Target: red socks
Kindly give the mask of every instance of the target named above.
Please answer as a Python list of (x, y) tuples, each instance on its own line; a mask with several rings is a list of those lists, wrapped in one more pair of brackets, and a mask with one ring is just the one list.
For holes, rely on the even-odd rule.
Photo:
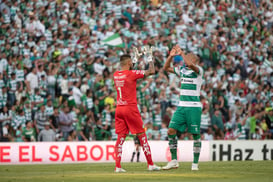
[(125, 140), (126, 136), (126, 134), (121, 134), (123, 135), (118, 135), (118, 136), (115, 146), (115, 154), (116, 158), (115, 156), (116, 166), (117, 168), (121, 168), (121, 163), (120, 165), (121, 161), (122, 151), (122, 146)]
[(143, 149), (143, 151), (145, 155), (148, 165), (153, 165), (153, 163), (151, 153), (150, 147), (148, 143), (146, 133), (142, 133), (144, 134), (138, 135), (138, 137), (140, 141), (140, 143)]
[[(115, 146), (115, 158), (116, 166), (117, 168), (121, 168), (121, 162), (122, 150), (122, 146), (125, 140), (126, 136), (125, 134), (121, 134), (123, 135), (118, 135), (118, 137)], [(138, 136), (141, 145), (143, 149), (143, 151), (145, 155), (148, 165), (153, 165), (153, 163), (151, 153), (150, 147), (148, 143), (146, 134), (144, 133), (140, 135), (138, 135)]]

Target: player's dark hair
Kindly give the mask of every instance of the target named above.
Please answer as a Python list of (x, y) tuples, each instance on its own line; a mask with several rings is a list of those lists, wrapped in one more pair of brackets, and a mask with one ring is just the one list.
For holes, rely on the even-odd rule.
[(126, 55), (122, 55), (120, 58), (120, 64), (123, 65), (125, 64), (128, 59), (131, 59), (131, 56), (128, 54), (124, 54)]

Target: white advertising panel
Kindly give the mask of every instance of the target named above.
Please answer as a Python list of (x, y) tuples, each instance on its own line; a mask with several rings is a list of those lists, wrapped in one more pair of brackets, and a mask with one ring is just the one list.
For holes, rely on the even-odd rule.
[[(95, 141), (93, 142), (48, 142), (26, 143), (0, 143), (0, 164), (47, 164), (70, 163), (82, 163), (105, 162), (114, 162), (115, 157), (114, 153), (115, 141), (109, 141), (101, 142)], [(202, 147), (200, 157), (200, 161), (233, 161), (237, 160), (241, 161), (250, 160), (273, 160), (273, 141), (269, 140), (262, 141), (202, 141)], [(171, 160), (171, 157), (168, 145), (168, 141), (149, 141), (152, 153), (153, 162), (166, 162)], [(193, 141), (178, 141), (178, 150), (177, 155), (179, 161), (192, 161), (193, 157)], [(123, 147), (122, 162), (130, 162), (131, 157), (135, 147), (133, 141), (126, 141)], [(141, 149), (140, 160), (142, 162), (147, 162)]]
[(211, 153), (211, 157), (210, 160), (213, 161), (233, 161), (260, 160), (273, 160), (273, 141), (271, 140), (259, 140), (255, 141), (212, 141), (210, 144)]
[[(48, 142), (26, 143), (0, 143), (0, 164), (37, 164), (41, 163), (45, 164), (64, 163), (75, 163), (110, 162), (114, 162), (114, 151), (115, 141), (107, 141), (105, 142)], [(172, 159), (171, 158), (170, 154), (167, 141), (149, 141), (152, 153), (152, 157), (155, 162), (166, 162)], [(178, 141), (178, 157), (179, 161), (192, 161), (193, 155), (192, 151), (193, 141)], [(126, 141), (123, 147), (122, 162), (130, 162), (131, 157), (135, 147), (133, 141)], [(200, 161), (209, 161), (210, 157), (209, 152), (209, 142), (203, 141), (202, 144), (202, 149), (200, 157)], [(145, 163), (146, 159), (141, 149), (140, 161)]]

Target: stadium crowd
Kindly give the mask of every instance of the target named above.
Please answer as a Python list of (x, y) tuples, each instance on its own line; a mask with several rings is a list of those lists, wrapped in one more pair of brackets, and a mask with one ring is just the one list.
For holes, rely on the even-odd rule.
[[(175, 0), (138, 0), (134, 1), (124, 0), (65, 0), (0, 0), (0, 111), (1, 141), (71, 141), (116, 140), (114, 115), (115, 109), (115, 94), (112, 76), (119, 66), (119, 56), (125, 53), (131, 53), (132, 46), (140, 48), (145, 45), (153, 45), (155, 49), (154, 53), (156, 72), (155, 76), (148, 77), (138, 83), (138, 102), (149, 139), (166, 141), (168, 124), (179, 101), (179, 79), (163, 71), (163, 66), (170, 49), (177, 44), (185, 50), (200, 55), (200, 65), (206, 70), (200, 98), (203, 105), (201, 128), (202, 140), (221, 140), (271, 139), (273, 135), (273, 5), (270, 0)], [(103, 41), (115, 34), (119, 35), (123, 43), (117, 46), (112, 46)], [(139, 59), (138, 69), (144, 69), (147, 65), (145, 59)], [(172, 64), (181, 64), (183, 58), (176, 56)], [(186, 134), (179, 134), (179, 138), (185, 140), (192, 138)]]

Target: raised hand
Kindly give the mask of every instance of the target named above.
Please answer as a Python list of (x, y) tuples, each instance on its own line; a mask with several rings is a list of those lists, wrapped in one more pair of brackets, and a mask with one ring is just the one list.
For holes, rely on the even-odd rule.
[(142, 54), (143, 53), (139, 53), (138, 49), (135, 47), (133, 47), (133, 52), (132, 61), (133, 63), (137, 63), (138, 59)]
[(183, 50), (182, 50), (178, 44), (175, 46), (175, 47), (177, 54), (182, 56), (184, 60), (184, 58), (185, 54)]
[(153, 46), (149, 47), (150, 46), (144, 46), (143, 49), (143, 53), (146, 57), (147, 55), (148, 62), (154, 61), (153, 60), (153, 53), (154, 47)]
[(175, 47), (174, 46), (170, 52), (170, 55), (168, 55), (172, 57), (176, 55), (177, 55), (177, 51)]

